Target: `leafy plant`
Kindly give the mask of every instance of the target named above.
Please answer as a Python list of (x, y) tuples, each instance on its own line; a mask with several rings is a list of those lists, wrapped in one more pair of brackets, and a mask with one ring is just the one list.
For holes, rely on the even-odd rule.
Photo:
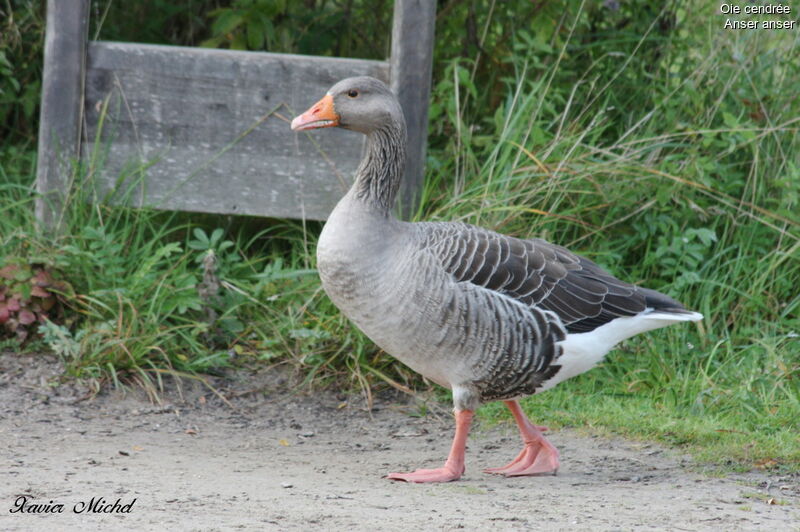
[(213, 37), (204, 41), (201, 45), (209, 47), (221, 47), (225, 45), (233, 49), (244, 50), (248, 49), (253, 50), (272, 49), (276, 48), (278, 38), (272, 20), (279, 16), (285, 16), (287, 9), (287, 2), (283, 2), (264, 0), (236, 0), (232, 7), (214, 9), (209, 14), (214, 20), (211, 29)]
[(2, 261), (5, 265), (0, 268), (0, 323), (3, 336), (14, 335), (19, 342), (24, 342), (39, 325), (53, 319), (61, 318), (63, 311), (62, 305), (72, 296), (70, 284), (60, 279), (53, 271), (40, 264), (32, 264), (20, 258), (7, 258)]
[(291, 2), (284, 0), (233, 0), (230, 4), (208, 11), (208, 17), (213, 21), (210, 25), (210, 36), (201, 42), (201, 46), (242, 50), (263, 50), (276, 52), (373, 58), (383, 59), (388, 53), (389, 22), (392, 4), (383, 0), (368, 2), (349, 2), (344, 6), (324, 0), (307, 0), (303, 2)]
[(653, 256), (658, 263), (663, 276), (668, 279), (674, 279), (673, 290), (682, 291), (690, 284), (700, 282), (699, 272), (702, 268), (704, 262), (709, 259), (713, 250), (712, 246), (718, 240), (712, 228), (689, 228), (679, 235), (673, 236), (670, 240), (663, 235), (658, 238), (657, 246)]
[(16, 1), (0, 3), (0, 142), (7, 140), (16, 143), (32, 142), (35, 138), (38, 122), (38, 115), (41, 81), (41, 64), (43, 51), (44, 17), (44, 2), (33, 0)]
[(223, 239), (224, 231), (222, 228), (215, 228), (209, 236), (202, 228), (193, 228), (194, 239), (188, 241), (187, 246), (190, 248), (201, 252), (196, 255), (194, 261), (199, 264), (204, 263), (209, 255), (213, 255), (217, 264), (216, 268), (221, 268), (225, 275), (242, 262), (241, 256), (235, 252), (234, 248), (235, 244), (232, 240)]
[(82, 346), (81, 342), (87, 332), (84, 328), (73, 336), (72, 332), (65, 326), (56, 324), (48, 320), (38, 326), (38, 331), (42, 337), (42, 341), (57, 355), (68, 362), (78, 360), (82, 351)]

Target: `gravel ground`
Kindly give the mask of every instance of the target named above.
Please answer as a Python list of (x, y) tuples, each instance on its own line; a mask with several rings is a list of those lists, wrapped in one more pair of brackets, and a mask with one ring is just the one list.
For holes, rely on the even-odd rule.
[[(741, 530), (800, 531), (800, 476), (758, 472), (721, 478), (701, 475), (688, 457), (656, 445), (601, 437), (588, 437), (571, 430), (555, 431), (549, 438), (561, 450), (562, 467), (557, 476), (507, 479), (482, 473), (483, 468), (505, 464), (518, 453), (520, 442), (512, 424), (474, 430), (467, 453), (467, 473), (460, 482), (434, 485), (411, 485), (382, 478), (390, 471), (440, 466), (448, 451), (453, 429), (449, 414), (412, 417), (419, 410), (403, 396), (378, 397), (372, 412), (367, 412), (362, 398), (333, 393), (290, 393), (292, 377), (284, 371), (239, 372), (213, 382), (232, 404), (227, 406), (207, 388), (192, 380), (170, 387), (155, 404), (136, 391), (104, 393), (90, 398), (76, 385), (52, 385), (62, 368), (48, 356), (24, 356), (0, 354), (0, 530), (345, 530), (349, 532), (383, 530)], [(24, 500), (25, 509), (63, 506), (62, 513), (16, 512)]]

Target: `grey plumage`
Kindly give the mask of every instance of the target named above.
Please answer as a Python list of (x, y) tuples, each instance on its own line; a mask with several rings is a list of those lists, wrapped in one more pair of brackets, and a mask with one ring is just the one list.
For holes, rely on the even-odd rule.
[[(399, 105), (384, 84), (370, 78), (355, 78), (338, 83), (329, 92), (341, 126), (367, 134), (367, 152), (359, 167), (354, 184), (330, 216), (318, 241), (318, 265), (323, 287), (336, 305), (384, 350), (432, 380), (453, 389), (456, 408), (473, 410), (482, 401), (516, 398), (536, 392), (595, 364), (620, 339), (669, 323), (673, 314), (677, 320), (696, 319), (696, 315), (665, 295), (618, 280), (587, 259), (540, 239), (517, 239), (463, 223), (407, 223), (397, 220), (391, 213), (405, 158), (405, 125)], [(580, 336), (603, 328), (595, 349)], [(626, 326), (612, 330), (603, 327), (613, 322)]]
[[(577, 256), (566, 249), (540, 239), (522, 240), (465, 224), (424, 224), (426, 245), (434, 249), (441, 259), (442, 267), (457, 280), (479, 285), (526, 304), (555, 312), (569, 332), (584, 332), (592, 330), (618, 317), (639, 314), (647, 307), (644, 295), (639, 288), (614, 278), (590, 260)], [(672, 305), (677, 309), (684, 308), (673, 300)]]
[(680, 321), (697, 320), (703, 318), (667, 296), (620, 281), (589, 260), (540, 239), (521, 240), (462, 223), (404, 223), (391, 214), (405, 159), (405, 124), (398, 101), (382, 83), (371, 78), (353, 78), (337, 83), (325, 97), (292, 121), (292, 130), (340, 126), (367, 134), (367, 151), (358, 169), (354, 185), (334, 209), (324, 227), (317, 246), (318, 269), (324, 289), (336, 306), (380, 347), (431, 380), (452, 389), (457, 431), (444, 467), (389, 474), (388, 479), (412, 482), (443, 482), (459, 479), (464, 472), (467, 437), (475, 409), (484, 401), (504, 400), (519, 428), (525, 446), (515, 459), (503, 467), (486, 469), (489, 473), (514, 476), (556, 473), (559, 466), (559, 452), (527, 418), (515, 399), (549, 388), (594, 366), (619, 342), (634, 335)]

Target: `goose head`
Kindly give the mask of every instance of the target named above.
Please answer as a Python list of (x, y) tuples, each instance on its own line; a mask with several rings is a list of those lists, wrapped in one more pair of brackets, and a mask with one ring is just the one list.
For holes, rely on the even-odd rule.
[(406, 145), (406, 125), (402, 109), (396, 97), (384, 83), (372, 77), (363, 76), (345, 79), (335, 84), (320, 101), (292, 121), (291, 128), (296, 131), (333, 127), (340, 127), (366, 134), (366, 149), (355, 175), (354, 183), (346, 198), (351, 196), (367, 207), (388, 217), (395, 200), (404, 170)]
[(340, 127), (362, 133), (368, 136), (375, 132), (404, 122), (402, 110), (395, 96), (383, 82), (369, 76), (362, 76), (345, 79), (335, 84), (322, 99), (292, 121), (291, 126), (292, 130), (299, 131), (331, 127)]

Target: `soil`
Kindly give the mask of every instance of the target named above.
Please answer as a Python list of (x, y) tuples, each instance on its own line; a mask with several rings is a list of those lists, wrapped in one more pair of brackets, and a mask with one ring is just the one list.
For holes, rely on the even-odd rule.
[[(330, 392), (297, 392), (291, 373), (276, 369), (237, 373), (211, 381), (229, 405), (198, 381), (185, 379), (179, 387), (170, 382), (156, 404), (136, 390), (106, 392), (91, 397), (75, 384), (54, 385), (63, 369), (52, 357), (1, 354), (0, 363), (0, 530), (413, 530), (800, 530), (800, 476), (759, 472), (721, 477), (705, 475), (688, 457), (653, 444), (585, 435), (573, 430), (552, 431), (550, 439), (561, 451), (562, 466), (557, 476), (506, 478), (482, 473), (483, 468), (505, 464), (518, 453), (520, 442), (512, 424), (477, 428), (470, 438), (465, 476), (459, 482), (431, 485), (406, 484), (382, 478), (390, 471), (440, 466), (449, 448), (453, 427), (447, 410), (420, 417), (421, 408), (406, 396), (377, 397), (370, 412), (362, 397)], [(61, 513), (13, 512), (23, 502), (26, 509), (64, 506)]]

